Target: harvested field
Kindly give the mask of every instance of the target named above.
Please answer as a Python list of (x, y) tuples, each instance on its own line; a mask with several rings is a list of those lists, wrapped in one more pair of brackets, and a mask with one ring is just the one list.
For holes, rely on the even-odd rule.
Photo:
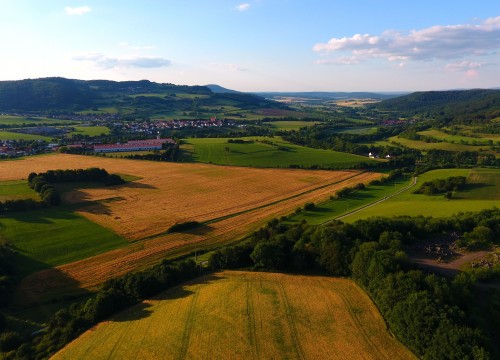
[[(75, 284), (83, 288), (93, 288), (108, 279), (151, 264), (165, 257), (172, 257), (222, 244), (236, 241), (264, 224), (269, 219), (290, 213), (307, 202), (324, 200), (341, 188), (362, 182), (366, 183), (381, 176), (376, 173), (353, 171), (320, 171), (240, 168), (195, 164), (162, 163), (69, 155), (55, 155), (40, 158), (9, 162), (9, 172), (4, 172), (0, 162), (0, 179), (25, 178), (30, 171), (41, 172), (51, 169), (102, 167), (108, 171), (140, 176), (140, 180), (119, 187), (82, 189), (64, 194), (66, 201), (81, 204), (78, 213), (107, 228), (111, 229), (131, 242), (130, 246), (33, 274), (24, 279), (19, 288), (19, 298), (26, 302), (43, 299), (51, 295), (75, 291)], [(166, 234), (166, 230), (175, 222), (196, 221), (206, 224), (201, 228), (185, 233)]]
[[(140, 176), (141, 180), (118, 187), (83, 189), (66, 193), (63, 197), (66, 202), (73, 203), (95, 202), (89, 206), (82, 206), (80, 214), (114, 231), (129, 240), (137, 240), (165, 232), (173, 224), (192, 220), (204, 222), (249, 210), (344, 180), (354, 176), (356, 182), (369, 181), (375, 174), (363, 174), (358, 177), (359, 171), (316, 171), (261, 169), (254, 169), (193, 164), (161, 163), (67, 155), (56, 155), (31, 159), (22, 160), (5, 164), (0, 163), (0, 180), (25, 178), (30, 171), (40, 172), (56, 168), (60, 169), (102, 167), (111, 173), (120, 172)], [(1, 166), (6, 165), (5, 172)]]
[(88, 331), (55, 355), (52, 359), (175, 359), (179, 358), (200, 359), (210, 358), (218, 359), (415, 359), (412, 353), (390, 335), (382, 317), (368, 296), (352, 280), (323, 277), (314, 277), (267, 273), (224, 271), (177, 287), (116, 316)]

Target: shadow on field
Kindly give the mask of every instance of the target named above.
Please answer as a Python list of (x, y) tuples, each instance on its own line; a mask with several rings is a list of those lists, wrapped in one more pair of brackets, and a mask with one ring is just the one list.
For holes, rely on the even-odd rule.
[(188, 286), (198, 284), (208, 284), (223, 278), (222, 276), (208, 275), (202, 275), (202, 276), (183, 285), (175, 287), (164, 292), (150, 300), (147, 300), (125, 311), (112, 318), (111, 321), (116, 322), (125, 322), (143, 319), (151, 315), (153, 312), (150, 308), (152, 307), (152, 303), (173, 300), (189, 297), (195, 295), (195, 291), (186, 288)]
[(214, 229), (212, 226), (204, 224), (200, 224), (200, 225), (196, 227), (191, 229), (187, 229), (182, 231), (177, 231), (180, 233), (184, 233), (192, 235), (204, 235), (208, 233)]
[(117, 315), (110, 320), (116, 322), (126, 322), (143, 319), (151, 315), (152, 311), (148, 309), (153, 306), (148, 303), (143, 302)]
[(79, 207), (77, 207), (77, 210), (84, 213), (98, 214), (107, 215), (111, 215), (112, 213), (110, 209), (106, 204), (106, 202), (112, 202), (110, 201), (102, 200), (104, 201), (90, 201), (85, 203), (81, 203)]
[(375, 198), (375, 196), (371, 194), (367, 193), (354, 192), (353, 194), (349, 194), (348, 197), (348, 199), (357, 200), (361, 200)]
[(488, 191), (480, 191), (477, 194), (473, 193), (481, 189), (495, 187), (495, 185), (486, 183), (467, 183), (459, 190), (457, 194), (453, 196), (456, 199), (464, 198), (483, 199), (490, 199), (492, 194), (488, 194)]
[(89, 295), (89, 291), (80, 287), (80, 283), (63, 272), (58, 269), (37, 261), (21, 254), (16, 255), (21, 270), (21, 276), (27, 274), (19, 282), (13, 295), (11, 303), (11, 308), (35, 308), (40, 311), (44, 308), (50, 307), (58, 303), (79, 302), (83, 298)]
[(133, 181), (134, 182), (129, 182), (124, 184), (111, 187), (112, 188), (129, 188), (148, 189), (156, 189), (158, 188), (149, 184), (146, 184)]
[(16, 220), (16, 221), (28, 223), (47, 224), (52, 224), (55, 222), (52, 220), (71, 220), (79, 217), (71, 212), (71, 211), (64, 207), (53, 207), (51, 208), (45, 208), (27, 211), (25, 212), (19, 212), (5, 213), (2, 217)]

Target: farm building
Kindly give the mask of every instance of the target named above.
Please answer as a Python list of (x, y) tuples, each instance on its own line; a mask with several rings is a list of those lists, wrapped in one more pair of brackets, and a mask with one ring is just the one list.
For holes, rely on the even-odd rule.
[(128, 141), (127, 143), (119, 144), (100, 144), (94, 145), (94, 152), (100, 153), (113, 152), (136, 151), (161, 150), (164, 144), (175, 144), (175, 140), (168, 138), (164, 139), (158, 139), (142, 140)]

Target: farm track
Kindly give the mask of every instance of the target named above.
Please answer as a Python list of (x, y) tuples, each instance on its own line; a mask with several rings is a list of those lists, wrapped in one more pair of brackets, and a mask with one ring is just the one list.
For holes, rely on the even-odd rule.
[[(84, 198), (88, 201), (99, 201), (119, 196), (121, 200), (106, 203), (107, 210), (103, 213), (79, 212), (84, 216), (123, 235), (130, 234), (128, 246), (68, 264), (35, 273), (24, 278), (17, 290), (16, 297), (22, 305), (49, 300), (55, 296), (80, 294), (84, 289), (93, 289), (108, 279), (149, 266), (167, 257), (175, 257), (237, 241), (257, 229), (270, 219), (289, 214), (304, 203), (322, 201), (340, 188), (358, 183), (366, 183), (381, 176), (377, 173), (350, 171), (330, 172), (322, 171), (243, 169), (205, 165), (167, 164), (150, 163), (137, 161), (80, 157), (64, 157), (55, 165), (51, 162), (43, 165), (45, 169), (31, 169), (35, 171), (58, 168), (76, 168), (68, 164), (77, 159), (89, 163), (78, 163), (78, 167), (100, 166), (111, 172), (123, 172), (125, 167), (132, 174), (141, 175), (142, 179), (122, 189), (87, 189)], [(178, 194), (194, 187), (194, 192), (187, 194), (189, 201), (202, 200), (202, 208), (195, 217), (186, 219), (206, 222), (205, 226), (190, 233), (158, 234), (158, 223), (166, 229), (165, 219), (170, 222), (170, 212), (158, 208), (158, 204), (182, 202), (182, 197), (161, 196), (163, 189), (169, 194)], [(192, 207), (171, 206), (172, 212), (198, 210)], [(199, 197), (196, 186), (213, 190), (203, 192), (205, 199)], [(142, 209), (147, 206), (152, 207), (150, 212), (141, 214)], [(256, 182), (255, 188), (248, 188), (247, 184)], [(216, 209), (223, 209), (224, 213), (219, 216)], [(189, 184), (182, 179), (191, 176)], [(135, 225), (139, 230), (129, 231)], [(173, 190), (168, 186), (175, 183)], [(252, 200), (256, 190), (257, 198)], [(147, 201), (140, 198), (144, 195)], [(126, 206), (130, 201), (131, 207)], [(112, 220), (117, 217), (122, 219)]]
[[(385, 201), (393, 197), (398, 195), (403, 192), (413, 187), (417, 184), (417, 177), (414, 177), (411, 184), (401, 189), (394, 193), (383, 198), (362, 206), (358, 208), (343, 214), (343, 215), (336, 217), (334, 220), (339, 220), (361, 211), (367, 208), (368, 208)], [(329, 220), (324, 223), (327, 223), (333, 221), (333, 220)]]

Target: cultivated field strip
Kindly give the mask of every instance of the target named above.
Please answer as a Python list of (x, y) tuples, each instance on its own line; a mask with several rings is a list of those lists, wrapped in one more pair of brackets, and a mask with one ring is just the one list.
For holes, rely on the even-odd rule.
[(252, 209), (327, 185), (350, 177), (360, 172), (354, 171), (313, 171), (289, 169), (261, 169), (218, 166), (201, 164), (164, 163), (60, 154), (0, 163), (0, 180), (13, 180), (26, 179), (30, 172), (44, 172), (51, 169), (70, 169), (94, 167), (101, 167), (112, 173), (124, 173), (141, 177), (143, 179), (117, 187), (81, 189), (63, 195), (65, 201), (74, 203), (91, 202), (91, 205), (81, 207), (79, 213), (91, 220), (113, 230), (126, 239), (133, 241), (164, 232), (173, 224), (193, 220), (201, 222)]
[(35, 273), (23, 279), (18, 289), (18, 299), (24, 304), (43, 299), (49, 294), (64, 293), (71, 289), (75, 289), (74, 283), (83, 288), (93, 288), (110, 278), (122, 275), (128, 272), (139, 269), (157, 262), (165, 257), (173, 257), (192, 252), (197, 249), (207, 249), (214, 246), (235, 241), (255, 230), (271, 218), (288, 214), (306, 202), (323, 200), (344, 186), (351, 186), (359, 182), (367, 182), (381, 175), (367, 172), (329, 186), (322, 186), (315, 191), (304, 193), (275, 204), (271, 206), (250, 211), (212, 223), (208, 229), (202, 229), (198, 232), (188, 233), (179, 233), (160, 236), (144, 241), (137, 241), (124, 248), (115, 250), (69, 264)]
[(52, 358), (59, 359), (253, 359), (416, 359), (409, 351), (390, 335), (380, 314), (367, 295), (352, 280), (322, 277), (233, 271), (226, 271), (202, 278), (166, 292), (157, 298), (147, 301), (100, 324), (74, 341)]

